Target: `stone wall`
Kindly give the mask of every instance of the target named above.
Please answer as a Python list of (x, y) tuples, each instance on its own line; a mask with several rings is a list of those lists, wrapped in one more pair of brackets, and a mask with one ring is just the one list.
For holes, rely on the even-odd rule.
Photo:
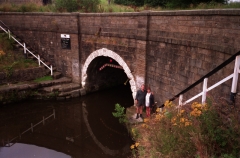
[(21, 4), (30, 3), (34, 3), (40, 5), (41, 5), (43, 4), (43, 0), (0, 0), (0, 3), (8, 3)]
[[(46, 60), (51, 64), (56, 67), (58, 71), (61, 71), (64, 76), (72, 77), (74, 82), (80, 82), (79, 73), (79, 58), (78, 25), (77, 26), (78, 19), (78, 15), (70, 14), (38, 13), (5, 13), (5, 15), (1, 14), (0, 19), (17, 35), (26, 42), (26, 44), (32, 46), (30, 47), (36, 51), (40, 56)], [(61, 44), (61, 34), (69, 34), (71, 41), (71, 49), (62, 49)]]
[[(150, 86), (155, 94), (156, 100), (161, 103), (177, 94), (185, 88), (199, 79), (234, 54), (240, 50), (240, 39), (238, 36), (240, 33), (240, 10), (228, 10), (212, 10), (190, 11), (174, 11), (154, 12), (132, 13), (113, 13), (93, 14), (75, 13), (67, 14), (45, 13), (1, 13), (0, 18), (6, 24), (17, 34), (33, 47), (39, 54), (51, 62), (60, 71), (66, 76), (72, 77), (74, 82), (81, 83), (83, 65), (91, 53), (102, 48), (110, 50), (122, 57), (133, 75), (137, 88), (139, 88), (141, 83), (145, 82), (147, 86)], [(234, 62), (233, 62), (213, 76), (209, 78), (209, 86), (233, 72), (233, 68)], [(61, 34), (69, 34), (71, 38), (71, 50), (61, 49)], [(223, 92), (228, 96), (230, 93), (230, 81), (212, 92), (212, 96), (219, 92)], [(202, 85), (197, 86), (186, 95), (188, 97), (201, 91)]]
[[(204, 11), (177, 11), (154, 13), (150, 13), (149, 22), (149, 32), (147, 54), (147, 84), (151, 86), (156, 95), (157, 99), (161, 102), (164, 102), (167, 98), (171, 98), (212, 70), (234, 54), (238, 52), (240, 48), (238, 35), (240, 34), (240, 10), (206, 10)], [(231, 74), (233, 71), (234, 61), (232, 63), (208, 79), (208, 87)], [(231, 82), (226, 83), (207, 94), (214, 96), (220, 92), (224, 92), (225, 95), (229, 97)], [(184, 96), (185, 99), (197, 94), (202, 91), (202, 85), (201, 83)]]
[(3, 84), (9, 84), (14, 83), (27, 81), (34, 80), (38, 78), (42, 77), (50, 73), (44, 68), (46, 67), (37, 67), (35, 68), (30, 68), (22, 70), (14, 70), (13, 72), (9, 72), (3, 73), (5, 72), (0, 72), (0, 85)]

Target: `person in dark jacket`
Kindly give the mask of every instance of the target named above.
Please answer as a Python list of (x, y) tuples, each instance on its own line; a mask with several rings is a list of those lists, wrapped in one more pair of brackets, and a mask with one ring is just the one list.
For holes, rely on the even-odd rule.
[(145, 97), (146, 95), (145, 86), (144, 83), (141, 87), (141, 89), (137, 91), (135, 100), (136, 100), (137, 113), (136, 118), (137, 120), (139, 117), (143, 118), (142, 113), (142, 109), (145, 104)]
[(151, 109), (153, 108), (154, 104), (154, 97), (153, 93), (152, 93), (150, 88), (148, 86), (147, 91), (145, 99), (146, 112), (146, 116), (149, 117), (150, 117), (151, 113)]

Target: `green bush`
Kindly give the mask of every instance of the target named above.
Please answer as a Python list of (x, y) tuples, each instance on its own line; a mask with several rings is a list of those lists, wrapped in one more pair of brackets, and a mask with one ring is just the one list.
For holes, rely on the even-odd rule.
[(100, 3), (100, 0), (79, 0), (78, 2), (81, 10), (83, 10), (85, 12), (98, 12), (98, 7)]
[(144, 3), (146, 5), (148, 5), (152, 7), (157, 7), (158, 6), (165, 7), (167, 2), (169, 1), (167, 0), (145, 0)]
[(79, 5), (77, 1), (78, 0), (55, 0), (55, 4), (56, 10), (62, 12), (66, 11), (69, 12), (73, 12), (78, 10)]
[[(181, 157), (192, 158), (207, 157), (216, 158), (214, 157), (225, 158), (239, 158), (240, 154), (240, 134), (239, 113), (239, 107), (231, 107), (230, 105), (215, 103), (211, 103), (210, 101), (206, 104), (193, 103), (190, 109), (189, 105), (185, 105), (185, 110), (177, 111), (175, 106), (164, 106), (165, 110), (161, 113), (155, 116), (160, 120), (155, 124), (153, 124), (156, 130), (152, 131), (149, 135), (149, 140), (151, 143), (153, 153), (161, 153), (161, 157)], [(158, 157), (154, 154), (148, 157)]]
[(114, 0), (114, 3), (119, 4), (127, 5), (142, 6), (144, 5), (144, 0)]

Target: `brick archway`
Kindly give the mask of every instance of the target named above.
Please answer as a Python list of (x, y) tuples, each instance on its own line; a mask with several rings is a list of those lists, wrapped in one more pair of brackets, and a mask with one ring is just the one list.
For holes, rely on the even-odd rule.
[(129, 68), (125, 62), (119, 55), (112, 51), (105, 48), (104, 48), (97, 50), (91, 53), (86, 60), (83, 66), (82, 71), (82, 77), (81, 79), (82, 83), (82, 87), (85, 87), (85, 85), (87, 77), (87, 69), (89, 65), (92, 61), (95, 58), (101, 56), (111, 57), (113, 59), (118, 62), (120, 66), (122, 66), (124, 71), (129, 79), (129, 81), (131, 88), (133, 98), (135, 98), (136, 92), (136, 84), (133, 76), (130, 69)]

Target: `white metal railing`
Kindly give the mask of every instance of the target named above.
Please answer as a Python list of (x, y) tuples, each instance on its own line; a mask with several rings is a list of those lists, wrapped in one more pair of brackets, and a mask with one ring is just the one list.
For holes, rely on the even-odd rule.
[(24, 50), (24, 54), (28, 53), (27, 52), (29, 53), (38, 60), (38, 63), (40, 67), (41, 63), (51, 71), (51, 75), (53, 75), (53, 70), (52, 66), (53, 65), (49, 66), (46, 64), (41, 60), (39, 55), (37, 56), (29, 50), (26, 48), (26, 44), (24, 42), (23, 44), (19, 42), (16, 38), (12, 36), (10, 30), (5, 30), (1, 25), (0, 27), (3, 31), (9, 35), (9, 39), (11, 38), (15, 41), (21, 46), (22, 46)]
[(218, 82), (211, 86), (212, 87), (207, 88), (207, 84), (208, 78), (204, 78), (203, 85), (203, 91), (198, 94), (195, 96), (191, 98), (184, 102), (183, 101), (183, 94), (180, 94), (179, 99), (179, 106), (182, 106), (188, 103), (201, 96), (202, 96), (202, 103), (205, 103), (206, 99), (207, 92), (211, 90), (225, 82), (233, 78), (232, 83), (231, 92), (232, 94), (236, 94), (238, 79), (238, 78), (240, 71), (240, 55), (238, 55), (237, 57), (236, 55), (235, 62), (234, 70), (233, 74), (230, 75)]
[(26, 130), (25, 131), (20, 133), (19, 136), (17, 136), (13, 138), (10, 140), (9, 139), (6, 141), (2, 140), (2, 142), (3, 146), (8, 147), (10, 147), (14, 144), (13, 141), (19, 139), (17, 138), (21, 138), (22, 135), (31, 130), (32, 133), (34, 128), (35, 127), (40, 124), (43, 123), (43, 125), (45, 125), (45, 121), (51, 117), (53, 116), (54, 120), (55, 118), (55, 109), (53, 109), (53, 113), (46, 118), (45, 119), (43, 115), (43, 120), (39, 122), (34, 125), (32, 124), (34, 123), (31, 123), (31, 127)]

